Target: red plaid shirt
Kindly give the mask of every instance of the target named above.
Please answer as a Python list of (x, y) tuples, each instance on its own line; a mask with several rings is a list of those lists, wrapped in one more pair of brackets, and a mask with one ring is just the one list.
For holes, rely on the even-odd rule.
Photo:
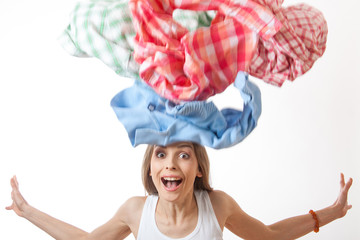
[(271, 38), (267, 40), (263, 39), (259, 40), (258, 46), (248, 70), (249, 74), (277, 86), (281, 86), (286, 79), (293, 80), (309, 70), (317, 59), (322, 56), (325, 50), (328, 30), (326, 21), (322, 13), (313, 7), (305, 4), (294, 5), (286, 8), (280, 7), (284, 0), (253, 0), (266, 7), (273, 12), (276, 17), (284, 26)]
[[(135, 39), (134, 52), (135, 59), (140, 65), (139, 76), (160, 95), (174, 101), (206, 100), (210, 96), (223, 91), (234, 81), (238, 71), (247, 71), (260, 38), (267, 42), (280, 29), (281, 24), (268, 9), (251, 1), (241, 0), (129, 0), (129, 6), (133, 15), (134, 26), (137, 32)], [(190, 32), (172, 19), (172, 13), (176, 8), (201, 11), (210, 10), (216, 10), (219, 12), (209, 28), (201, 28), (193, 32)]]

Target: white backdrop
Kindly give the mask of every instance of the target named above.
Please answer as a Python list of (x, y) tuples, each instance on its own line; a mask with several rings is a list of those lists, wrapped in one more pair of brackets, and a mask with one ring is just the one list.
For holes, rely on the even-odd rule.
[[(8, 240), (29, 239), (53, 239), (43, 232), (4, 208), (11, 203), (9, 179), (16, 173), (23, 194), (30, 204), (50, 214), (85, 230), (90, 231), (107, 221), (128, 197), (144, 194), (140, 176), (140, 169), (144, 146), (132, 148), (125, 131), (110, 107), (110, 100), (119, 91), (132, 84), (131, 80), (121, 78), (97, 59), (81, 59), (70, 56), (58, 45), (56, 38), (68, 24), (68, 16), (77, 1), (71, 0), (56, 1), (52, 0), (8, 1), (1, 0), (0, 7), (0, 176), (0, 239)], [(360, 240), (360, 163), (360, 107), (359, 82), (360, 68), (359, 31), (353, 28), (359, 23), (358, 15), (359, 3), (355, 0), (336, 1), (332, 0), (315, 0), (308, 3), (322, 10), (328, 22), (329, 30), (327, 49), (324, 55), (309, 72), (292, 83), (288, 82), (281, 88), (274, 87), (252, 78), (262, 90), (263, 112), (258, 126), (250, 136), (237, 146), (223, 150), (209, 150), (212, 167), (211, 175), (214, 188), (225, 191), (236, 199), (246, 212), (267, 224), (295, 215), (307, 213), (309, 209), (319, 209), (332, 204), (337, 197), (339, 186), (339, 173), (344, 172), (347, 179), (351, 175), (355, 181), (348, 199), (354, 206), (346, 217), (320, 229), (318, 235), (312, 233), (300, 239), (337, 240)], [(242, 106), (234, 103), (233, 98), (240, 98), (232, 86), (225, 92), (214, 99), (219, 106)], [(224, 239), (239, 239), (225, 230)], [(293, 0), (285, 3), (290, 4), (297, 2)]]

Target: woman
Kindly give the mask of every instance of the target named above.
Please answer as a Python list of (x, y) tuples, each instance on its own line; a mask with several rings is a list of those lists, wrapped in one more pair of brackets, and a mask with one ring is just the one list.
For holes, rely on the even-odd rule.
[(18, 215), (25, 218), (58, 240), (69, 239), (74, 240), (79, 239), (116, 240), (125, 238), (132, 232), (136, 239), (204, 239), (208, 240), (215, 239), (222, 239), (222, 230), (226, 227), (236, 235), (244, 239), (296, 239), (312, 231), (318, 231), (318, 228), (346, 215), (351, 206), (347, 202), (348, 191), (352, 184), (352, 179), (345, 183), (343, 173), (340, 182), (341, 188), (339, 196), (333, 205), (309, 214), (293, 217), (267, 226), (246, 214), (230, 196), (223, 192), (212, 189), (209, 184), (209, 161), (204, 147), (190, 142), (180, 142), (165, 146), (149, 146), (145, 154), (142, 171), (144, 187), (150, 195), (146, 197), (132, 197), (122, 205), (113, 218), (103, 225), (89, 233), (56, 219), (30, 206), (24, 199), (19, 191), (18, 183), (15, 176), (11, 180), (13, 203), (6, 210), (12, 210)]

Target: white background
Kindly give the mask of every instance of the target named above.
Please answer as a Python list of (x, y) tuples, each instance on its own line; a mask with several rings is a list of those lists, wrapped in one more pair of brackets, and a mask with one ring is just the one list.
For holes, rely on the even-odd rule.
[[(9, 180), (15, 173), (18, 177), (22, 193), (30, 204), (56, 217), (88, 231), (92, 230), (107, 221), (128, 197), (145, 194), (139, 177), (144, 145), (136, 148), (131, 147), (124, 129), (111, 109), (109, 102), (116, 93), (132, 84), (131, 80), (121, 78), (97, 59), (81, 59), (70, 56), (58, 45), (56, 38), (68, 24), (68, 17), (76, 2), (68, 0), (1, 1), (0, 6), (0, 232), (1, 240), (38, 239), (53, 239), (35, 227), (4, 208), (11, 203)], [(360, 240), (360, 126), (360, 94), (359, 5), (356, 0), (315, 0), (308, 3), (322, 10), (328, 22), (329, 31), (327, 49), (324, 55), (307, 74), (278, 88), (253, 78), (262, 90), (263, 110), (258, 126), (250, 136), (237, 146), (223, 150), (209, 150), (213, 186), (232, 195), (246, 212), (267, 224), (292, 216), (306, 213), (311, 209), (317, 210), (333, 203), (337, 197), (339, 186), (339, 173), (344, 171), (346, 178), (353, 176), (354, 184), (349, 195), (349, 200), (354, 206), (346, 217), (322, 228), (318, 234), (312, 233), (300, 239), (335, 240)], [(232, 86), (224, 93), (214, 99), (219, 106), (243, 106), (235, 103), (234, 98), (240, 98)], [(224, 239), (237, 239), (234, 235), (225, 231)], [(288, 5), (298, 1), (287, 1)]]

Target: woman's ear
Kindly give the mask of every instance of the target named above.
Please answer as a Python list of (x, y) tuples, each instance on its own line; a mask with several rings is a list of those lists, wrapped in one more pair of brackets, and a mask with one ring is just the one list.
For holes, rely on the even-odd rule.
[(200, 178), (203, 176), (200, 168), (199, 168), (197, 173), (196, 176)]

